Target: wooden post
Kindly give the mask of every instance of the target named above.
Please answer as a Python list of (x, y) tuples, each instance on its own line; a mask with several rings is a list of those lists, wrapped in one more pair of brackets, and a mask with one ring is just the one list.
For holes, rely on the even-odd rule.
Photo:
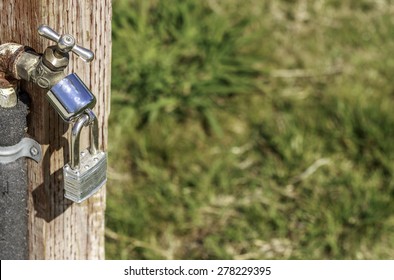
[[(39, 165), (29, 160), (28, 167), (29, 195), (29, 259), (104, 259), (104, 227), (105, 189), (81, 204), (76, 204), (64, 198), (62, 167), (69, 159), (68, 145), (70, 126), (63, 122), (45, 98), (45, 92), (34, 85), (24, 83), (23, 87), (29, 94), (31, 99), (30, 112), (28, 119), (28, 133), (42, 145), (44, 158)], [(70, 55), (70, 64), (66, 73), (76, 72), (97, 97), (97, 104), (94, 110), (99, 120), (100, 132), (100, 148), (106, 150), (107, 143), (107, 123), (110, 105), (111, 15), (111, 0), (86, 0), (82, 1), (72, 0), (55, 1), (41, 0), (1, 0), (0, 5), (0, 44), (8, 42), (15, 42), (32, 47), (38, 52), (43, 52), (45, 48), (53, 43), (39, 36), (36, 29), (42, 24), (48, 25), (61, 34), (67, 33), (74, 35), (78, 44), (92, 50), (95, 54), (95, 60), (90, 64), (85, 63), (75, 55)], [(88, 147), (88, 135), (85, 130), (81, 137), (82, 146)]]

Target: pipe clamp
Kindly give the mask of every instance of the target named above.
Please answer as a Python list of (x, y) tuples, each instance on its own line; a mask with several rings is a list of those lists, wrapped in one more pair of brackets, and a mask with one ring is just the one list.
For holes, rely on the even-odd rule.
[(4, 164), (12, 162), (22, 157), (27, 157), (32, 159), (38, 163), (42, 158), (42, 152), (41, 145), (33, 139), (29, 138), (23, 138), (19, 143), (13, 146), (0, 147), (0, 164)]

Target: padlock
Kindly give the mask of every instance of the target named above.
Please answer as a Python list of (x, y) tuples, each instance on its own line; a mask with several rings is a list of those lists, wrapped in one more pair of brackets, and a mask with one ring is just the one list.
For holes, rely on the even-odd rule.
[[(107, 179), (107, 157), (105, 152), (98, 150), (98, 122), (96, 117), (92, 111), (89, 109), (78, 118), (73, 126), (70, 144), (70, 162), (63, 167), (65, 197), (75, 202), (79, 203), (85, 200), (97, 192), (105, 183)], [(81, 131), (84, 126), (89, 126), (90, 134), (90, 147), (81, 152), (79, 147), (80, 141), (80, 135)]]
[(77, 75), (73, 73), (67, 76), (61, 80), (50, 89), (47, 93), (47, 98), (62, 118), (64, 121), (69, 122), (81, 115), (86, 109), (91, 109), (95, 106), (96, 102), (96, 98)]

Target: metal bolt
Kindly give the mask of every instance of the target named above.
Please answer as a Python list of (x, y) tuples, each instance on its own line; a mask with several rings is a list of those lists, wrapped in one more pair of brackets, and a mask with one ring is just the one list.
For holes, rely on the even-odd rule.
[(37, 156), (39, 153), (38, 149), (36, 147), (32, 146), (30, 149), (30, 154), (33, 156)]
[(69, 35), (64, 35), (64, 37), (63, 37), (65, 42), (69, 43), (69, 44), (74, 42), (73, 37), (72, 37)]

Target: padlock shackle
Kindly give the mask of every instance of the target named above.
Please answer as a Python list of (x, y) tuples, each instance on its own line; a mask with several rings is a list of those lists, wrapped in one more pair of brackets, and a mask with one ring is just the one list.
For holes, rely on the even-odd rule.
[(89, 149), (91, 154), (93, 155), (97, 154), (99, 145), (98, 140), (98, 129), (99, 131), (98, 125), (98, 121), (96, 116), (92, 110), (89, 109), (85, 111), (88, 116), (89, 116), (90, 128), (90, 147)]
[(89, 121), (89, 116), (85, 114), (83, 114), (75, 123), (72, 128), (71, 135), (70, 148), (70, 152), (71, 162), (70, 167), (73, 169), (77, 169), (79, 168), (80, 160), (80, 135), (83, 127), (87, 125)]
[(98, 150), (98, 121), (95, 115), (92, 110), (87, 110), (87, 112), (83, 114), (79, 117), (75, 123), (72, 128), (71, 134), (70, 149), (70, 167), (73, 169), (79, 169), (80, 161), (80, 135), (83, 127), (89, 125), (90, 127), (90, 146), (89, 150), (92, 155), (97, 154)]

